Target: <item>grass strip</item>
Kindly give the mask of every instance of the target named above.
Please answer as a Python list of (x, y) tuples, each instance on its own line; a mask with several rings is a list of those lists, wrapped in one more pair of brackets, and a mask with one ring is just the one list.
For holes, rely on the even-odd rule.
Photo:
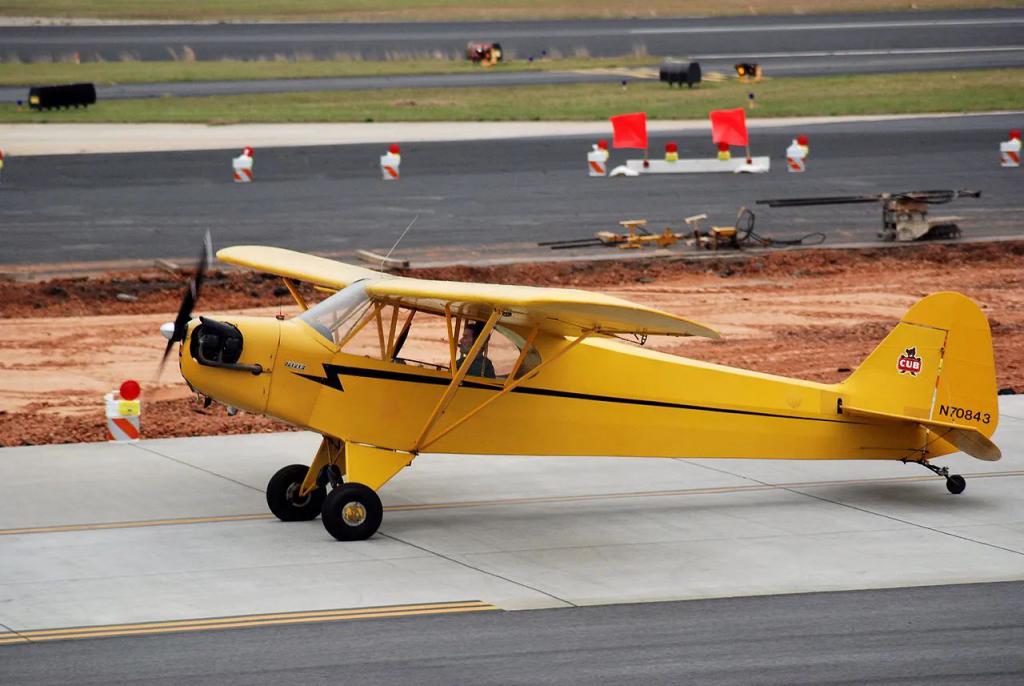
[[(0, 86), (26, 86), (78, 82), (90, 82), (100, 85), (151, 83), (347, 77), (462, 73), (477, 73), (486, 69), (462, 59), (452, 59), (429, 56), (381, 61), (365, 61), (341, 54), (337, 60), (305, 60), (300, 56), (281, 56), (265, 60), (173, 61), (136, 61), (102, 62), (0, 63)], [(657, 67), (661, 59), (647, 56), (625, 56), (613, 58), (576, 58), (533, 60), (514, 60), (489, 69), (500, 72), (513, 71), (560, 71), (586, 69)]]
[(191, 3), (167, 0), (5, 0), (0, 9), (2, 16), (81, 17), (108, 19), (215, 21), (243, 19), (306, 21), (311, 20), (367, 21), (462, 20), (494, 21), (520, 19), (582, 18), (655, 18), (660, 17), (832, 13), (879, 11), (1019, 7), (1020, 0), (916, 0), (912, 3), (896, 3), (886, 0), (649, 0), (641, 6), (616, 0), (432, 0), (310, 0), (299, 3), (292, 0), (207, 0)]
[(471, 88), (408, 89), (224, 96), (193, 98), (168, 97), (142, 100), (110, 100), (85, 110), (68, 110), (39, 113), (10, 105), (0, 108), (0, 123), (78, 122), (117, 122), (208, 123), (465, 121), (600, 120), (621, 112), (646, 111), (651, 119), (698, 119), (706, 117), (708, 110), (748, 106), (754, 93), (752, 117), (968, 112), (1024, 109), (1024, 69), (991, 70), (767, 79), (754, 85), (733, 81), (706, 83), (695, 89), (670, 88), (656, 81), (631, 83), (626, 89), (615, 83)]

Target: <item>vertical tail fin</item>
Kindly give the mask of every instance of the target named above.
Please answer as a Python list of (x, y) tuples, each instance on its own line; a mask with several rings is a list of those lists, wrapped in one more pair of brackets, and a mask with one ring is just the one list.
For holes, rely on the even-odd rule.
[[(922, 420), (971, 427), (987, 437), (993, 434), (998, 423), (998, 410), (994, 359), (989, 324), (979, 306), (967, 297), (955, 292), (941, 292), (923, 298), (908, 311), (899, 323), (858, 368), (838, 387), (844, 404), (877, 413), (900, 416), (909, 420)], [(944, 446), (930, 446), (929, 453), (940, 454), (956, 451), (955, 447), (948, 443)]]

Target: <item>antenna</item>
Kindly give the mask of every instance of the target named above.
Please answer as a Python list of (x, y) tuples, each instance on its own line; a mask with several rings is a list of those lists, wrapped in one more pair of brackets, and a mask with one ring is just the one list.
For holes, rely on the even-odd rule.
[(384, 274), (384, 265), (392, 253), (403, 239), (418, 219), (419, 215), (418, 213), (405, 229), (388, 252), (382, 258), (379, 271)]

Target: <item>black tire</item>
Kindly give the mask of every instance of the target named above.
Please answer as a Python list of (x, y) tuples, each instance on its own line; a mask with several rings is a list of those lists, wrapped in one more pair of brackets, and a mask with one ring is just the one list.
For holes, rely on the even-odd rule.
[(360, 483), (345, 483), (329, 493), (323, 503), (322, 512), (322, 519), (325, 529), (336, 539), (340, 541), (366, 540), (372, 536), (380, 526), (383, 516), (383, 507), (379, 497), (374, 490)]
[(965, 490), (966, 484), (964, 477), (957, 475), (952, 475), (946, 478), (946, 487), (951, 494), (960, 494)]
[(297, 497), (309, 467), (297, 464), (284, 467), (274, 474), (268, 483), (266, 491), (267, 502), (270, 510), (280, 521), (307, 521), (315, 519), (320, 512), (326, 493), (326, 488), (318, 487), (302, 498)]

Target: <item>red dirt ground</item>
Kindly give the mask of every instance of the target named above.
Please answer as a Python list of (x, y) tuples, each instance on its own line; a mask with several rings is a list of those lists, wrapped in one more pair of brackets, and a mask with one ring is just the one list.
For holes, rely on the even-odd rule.
[[(694, 319), (720, 330), (725, 340), (663, 338), (647, 342), (650, 347), (708, 361), (825, 382), (839, 381), (855, 368), (918, 297), (940, 290), (958, 290), (980, 302), (992, 325), (999, 387), (1024, 390), (1024, 241), (979, 244), (917, 245), (854, 251), (822, 250), (782, 251), (761, 256), (696, 262), (673, 260), (531, 264), (481, 268), (460, 267), (416, 271), (417, 277), (545, 286), (565, 286), (603, 291)], [(172, 320), (184, 288), (184, 278), (157, 270), (7, 284), (0, 310), (0, 446), (105, 440), (102, 396), (128, 377), (144, 383), (143, 436), (154, 437), (278, 431), (289, 428), (274, 420), (242, 413), (230, 418), (220, 405), (204, 409), (192, 400), (173, 363), (157, 378), (157, 364), (165, 344), (158, 332), (160, 323)], [(296, 312), (290, 297), (277, 278), (244, 272), (212, 271), (198, 312), (250, 311), (268, 315)], [(308, 299), (320, 297), (307, 288)]]

